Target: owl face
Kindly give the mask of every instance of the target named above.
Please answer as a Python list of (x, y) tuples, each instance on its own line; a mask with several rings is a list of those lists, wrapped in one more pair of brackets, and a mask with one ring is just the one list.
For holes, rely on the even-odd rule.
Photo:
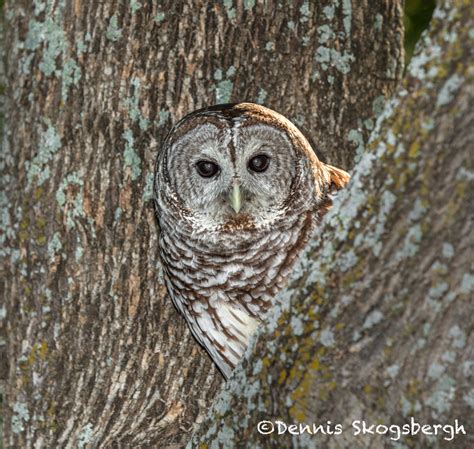
[[(270, 120), (263, 120), (243, 111), (239, 114), (227, 114), (207, 109), (207, 113), (195, 113), (179, 122), (172, 132), (173, 138), (166, 145), (162, 169), (168, 174), (168, 181), (181, 206), (193, 221), (193, 225), (208, 231), (261, 228), (271, 226), (286, 214), (289, 206), (296, 212), (300, 209), (309, 208), (314, 202), (314, 174), (306, 153), (297, 150), (287, 129), (276, 125)], [(309, 190), (299, 187), (306, 179)], [(296, 192), (306, 192), (299, 196)]]

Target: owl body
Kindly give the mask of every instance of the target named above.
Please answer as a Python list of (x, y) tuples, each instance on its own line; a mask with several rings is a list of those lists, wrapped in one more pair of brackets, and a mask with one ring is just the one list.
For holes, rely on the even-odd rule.
[(175, 305), (185, 318), (194, 336), (207, 350), (223, 374), (227, 378), (244, 353), (250, 337), (264, 318), (276, 295), (283, 287), (296, 259), (315, 230), (320, 219), (332, 204), (331, 195), (348, 181), (348, 176), (345, 172), (320, 162), (301, 133), (284, 117), (264, 107), (248, 103), (221, 105), (194, 112), (178, 122), (168, 136), (157, 160), (154, 189), (160, 232), (159, 246), (168, 291)]

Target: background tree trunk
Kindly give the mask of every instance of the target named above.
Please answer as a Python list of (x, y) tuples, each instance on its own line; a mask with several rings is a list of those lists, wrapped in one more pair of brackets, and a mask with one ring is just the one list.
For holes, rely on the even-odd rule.
[[(425, 37), (421, 52), (412, 60), (406, 79), (378, 122), (367, 151), (356, 168), (352, 180), (336, 206), (325, 218), (319, 240), (308, 249), (274, 312), (251, 352), (221, 393), (211, 414), (194, 437), (192, 447), (240, 447), (275, 447), (374, 448), (389, 447), (406, 448), (473, 447), (474, 371), (472, 243), (473, 141), (474, 118), (473, 103), (473, 3), (460, 0), (446, 3), (435, 11), (430, 35)], [(467, 433), (447, 442), (448, 434), (433, 436), (404, 436), (398, 443), (389, 439), (396, 434), (354, 436), (353, 420), (364, 420), (369, 424), (402, 425), (411, 417), (421, 424), (454, 424), (457, 418)], [(333, 433), (336, 423), (342, 423), (342, 435), (264, 435), (258, 432), (257, 423), (262, 420), (326, 425), (331, 420)]]
[(402, 0), (264, 2), (229, 0), (214, 3), (200, 0), (147, 2), (37, 0), (10, 2), (5, 6), (6, 121), (0, 169), (2, 186), (1, 254), (3, 303), (0, 309), (7, 335), (8, 380), (6, 385), (5, 438), (6, 447), (110, 447), (113, 443), (138, 447), (183, 447), (194, 424), (202, 419), (222, 381), (205, 352), (192, 339), (181, 317), (165, 297), (157, 254), (156, 228), (151, 193), (154, 160), (160, 144), (171, 124), (188, 112), (205, 105), (231, 101), (258, 101), (286, 115), (300, 126), (324, 160), (350, 169), (357, 151), (361, 151), (385, 98), (393, 92), (402, 72)]

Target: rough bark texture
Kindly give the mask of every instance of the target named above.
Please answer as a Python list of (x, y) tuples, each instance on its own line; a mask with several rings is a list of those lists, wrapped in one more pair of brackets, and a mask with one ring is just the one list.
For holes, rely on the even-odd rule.
[[(221, 393), (211, 414), (194, 437), (192, 447), (244, 447), (405, 448), (473, 447), (474, 371), (472, 241), (473, 144), (474, 114), (473, 107), (473, 2), (458, 0), (438, 8), (435, 12), (431, 30), (409, 68), (407, 78), (378, 121), (367, 152), (357, 166), (348, 188), (325, 220), (320, 239), (308, 249), (264, 332), (258, 337), (254, 348)], [(353, 420), (364, 420), (369, 424), (402, 425), (411, 417), (421, 424), (454, 424), (457, 418), (467, 433), (448, 442), (449, 434), (403, 436), (397, 442), (395, 433), (357, 436)], [(327, 425), (333, 433), (337, 422), (343, 426), (341, 435), (307, 434), (292, 436), (289, 431), (279, 436), (275, 419), (287, 424), (312, 423)], [(263, 420), (271, 421), (275, 427), (275, 434), (260, 435), (256, 424)]]
[(5, 7), (6, 123), (0, 167), (2, 187), (1, 205), (2, 310), (7, 334), (8, 374), (5, 413), (5, 443), (7, 447), (109, 447), (114, 443), (136, 447), (182, 447), (193, 425), (204, 415), (222, 380), (203, 350), (193, 341), (183, 321), (166, 297), (159, 275), (154, 212), (150, 201), (154, 162), (159, 145), (172, 122), (194, 109), (217, 102), (258, 101), (285, 114), (301, 126), (325, 160), (351, 168), (356, 148), (361, 149), (386, 96), (392, 93), (400, 77), (403, 58), (401, 0), (293, 2), (208, 1), (25, 1), (8, 2)]

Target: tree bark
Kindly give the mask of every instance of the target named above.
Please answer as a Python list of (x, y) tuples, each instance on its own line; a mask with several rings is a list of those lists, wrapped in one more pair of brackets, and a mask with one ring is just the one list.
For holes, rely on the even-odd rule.
[[(441, 4), (435, 12), (430, 33), (410, 65), (406, 79), (380, 118), (367, 149), (341, 199), (325, 218), (319, 240), (314, 242), (303, 257), (264, 330), (217, 400), (209, 416), (194, 436), (190, 447), (210, 448), (221, 447), (376, 448), (387, 447), (408, 448), (473, 447), (474, 370), (472, 242), (473, 140), (474, 119), (473, 102), (473, 9), (471, 3), (460, 0)], [(396, 427), (370, 435), (357, 435), (363, 424), (352, 424), (357, 420), (365, 420), (367, 424), (400, 425), (410, 422), (410, 416), (422, 424), (463, 425), (466, 435), (461, 432), (448, 442), (450, 429), (437, 435), (407, 435), (396, 441)], [(288, 430), (279, 436), (277, 420), (290, 424), (318, 424), (329, 430), (313, 434), (292, 435)], [(261, 434), (257, 428), (259, 421), (270, 421), (261, 430), (268, 431), (274, 426), (274, 434)], [(340, 435), (336, 434), (336, 423), (341, 425)]]
[(10, 2), (5, 7), (5, 131), (0, 166), (2, 188), (1, 207), (2, 304), (0, 309), (7, 335), (7, 372), (5, 416), (5, 447), (183, 447), (195, 423), (201, 421), (221, 383), (221, 377), (203, 350), (195, 342), (164, 292), (157, 253), (157, 232), (151, 196), (153, 166), (159, 146), (172, 123), (193, 109), (220, 102), (259, 101), (297, 122), (323, 159), (344, 168), (352, 167), (355, 155), (362, 149), (384, 100), (393, 92), (402, 72), (402, 0), (269, 2), (241, 1), (206, 2), (201, 0), (145, 2), (39, 0)]

